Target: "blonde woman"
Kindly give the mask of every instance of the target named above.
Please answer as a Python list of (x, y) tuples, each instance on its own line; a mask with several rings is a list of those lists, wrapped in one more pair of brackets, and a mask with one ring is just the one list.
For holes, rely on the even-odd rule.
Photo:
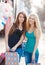
[(26, 21), (26, 34), (25, 34), (27, 41), (24, 49), (24, 53), (26, 62), (26, 65), (29, 63), (31, 63), (31, 61), (35, 59), (35, 53), (38, 46), (40, 36), (41, 32), (41, 30), (39, 20), (37, 16), (38, 15), (32, 14), (29, 16), (27, 23)]

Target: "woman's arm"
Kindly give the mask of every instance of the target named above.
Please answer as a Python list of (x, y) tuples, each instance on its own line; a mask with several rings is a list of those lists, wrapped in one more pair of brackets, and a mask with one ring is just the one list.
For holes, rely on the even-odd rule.
[(35, 30), (36, 42), (35, 47), (33, 52), (33, 56), (35, 60), (35, 53), (39, 43), (40, 35), (41, 34), (39, 30), (37, 29)]
[(27, 42), (27, 40), (26, 35), (23, 41), (23, 42)]
[(23, 35), (22, 35), (19, 41), (12, 49), (14, 52), (16, 50), (18, 46), (22, 44), (23, 41), (25, 36)]
[[(6, 51), (8, 51), (10, 49), (8, 45), (8, 38), (9, 32), (13, 24), (14, 23), (10, 23), (10, 26), (7, 26), (8, 23), (7, 22), (5, 29), (5, 41), (6, 45), (5, 43), (6, 47)], [(9, 20), (9, 22), (10, 22), (10, 21)]]
[(5, 41), (6, 45), (5, 43), (6, 47), (6, 51), (9, 51), (10, 49), (8, 45), (8, 35), (6, 33), (5, 37)]

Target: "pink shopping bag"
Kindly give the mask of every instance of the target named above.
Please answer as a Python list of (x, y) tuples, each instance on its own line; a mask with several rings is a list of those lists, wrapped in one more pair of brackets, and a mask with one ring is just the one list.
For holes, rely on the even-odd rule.
[(5, 54), (3, 53), (1, 53), (0, 58), (0, 65), (5, 65)]

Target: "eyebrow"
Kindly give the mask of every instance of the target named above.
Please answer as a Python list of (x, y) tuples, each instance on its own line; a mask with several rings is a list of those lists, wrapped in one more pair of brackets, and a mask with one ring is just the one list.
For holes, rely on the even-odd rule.
[(34, 19), (35, 18), (29, 17), (30, 18)]

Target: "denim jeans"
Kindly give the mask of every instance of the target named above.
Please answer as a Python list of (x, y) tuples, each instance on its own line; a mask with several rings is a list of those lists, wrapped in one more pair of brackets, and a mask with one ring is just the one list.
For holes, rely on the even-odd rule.
[(22, 48), (17, 48), (15, 52), (17, 52), (19, 55), (19, 63), (22, 55), (22, 53), (23, 52)]
[(17, 52), (19, 55), (19, 63), (22, 55), (23, 50), (21, 49), (23, 48), (18, 48), (14, 51), (10, 50), (10, 52)]
[(37, 48), (35, 55), (35, 61), (37, 64), (39, 56), (39, 52)]
[(24, 54), (26, 65), (32, 62), (32, 53), (24, 52)]
[[(26, 44), (25, 41), (22, 45), (22, 56), (24, 56), (25, 57), (26, 65), (29, 63), (31, 63), (32, 59), (32, 53), (29, 53), (24, 51), (25, 45)], [(35, 61), (37, 64), (38, 60), (39, 54), (38, 48), (35, 54)]]

